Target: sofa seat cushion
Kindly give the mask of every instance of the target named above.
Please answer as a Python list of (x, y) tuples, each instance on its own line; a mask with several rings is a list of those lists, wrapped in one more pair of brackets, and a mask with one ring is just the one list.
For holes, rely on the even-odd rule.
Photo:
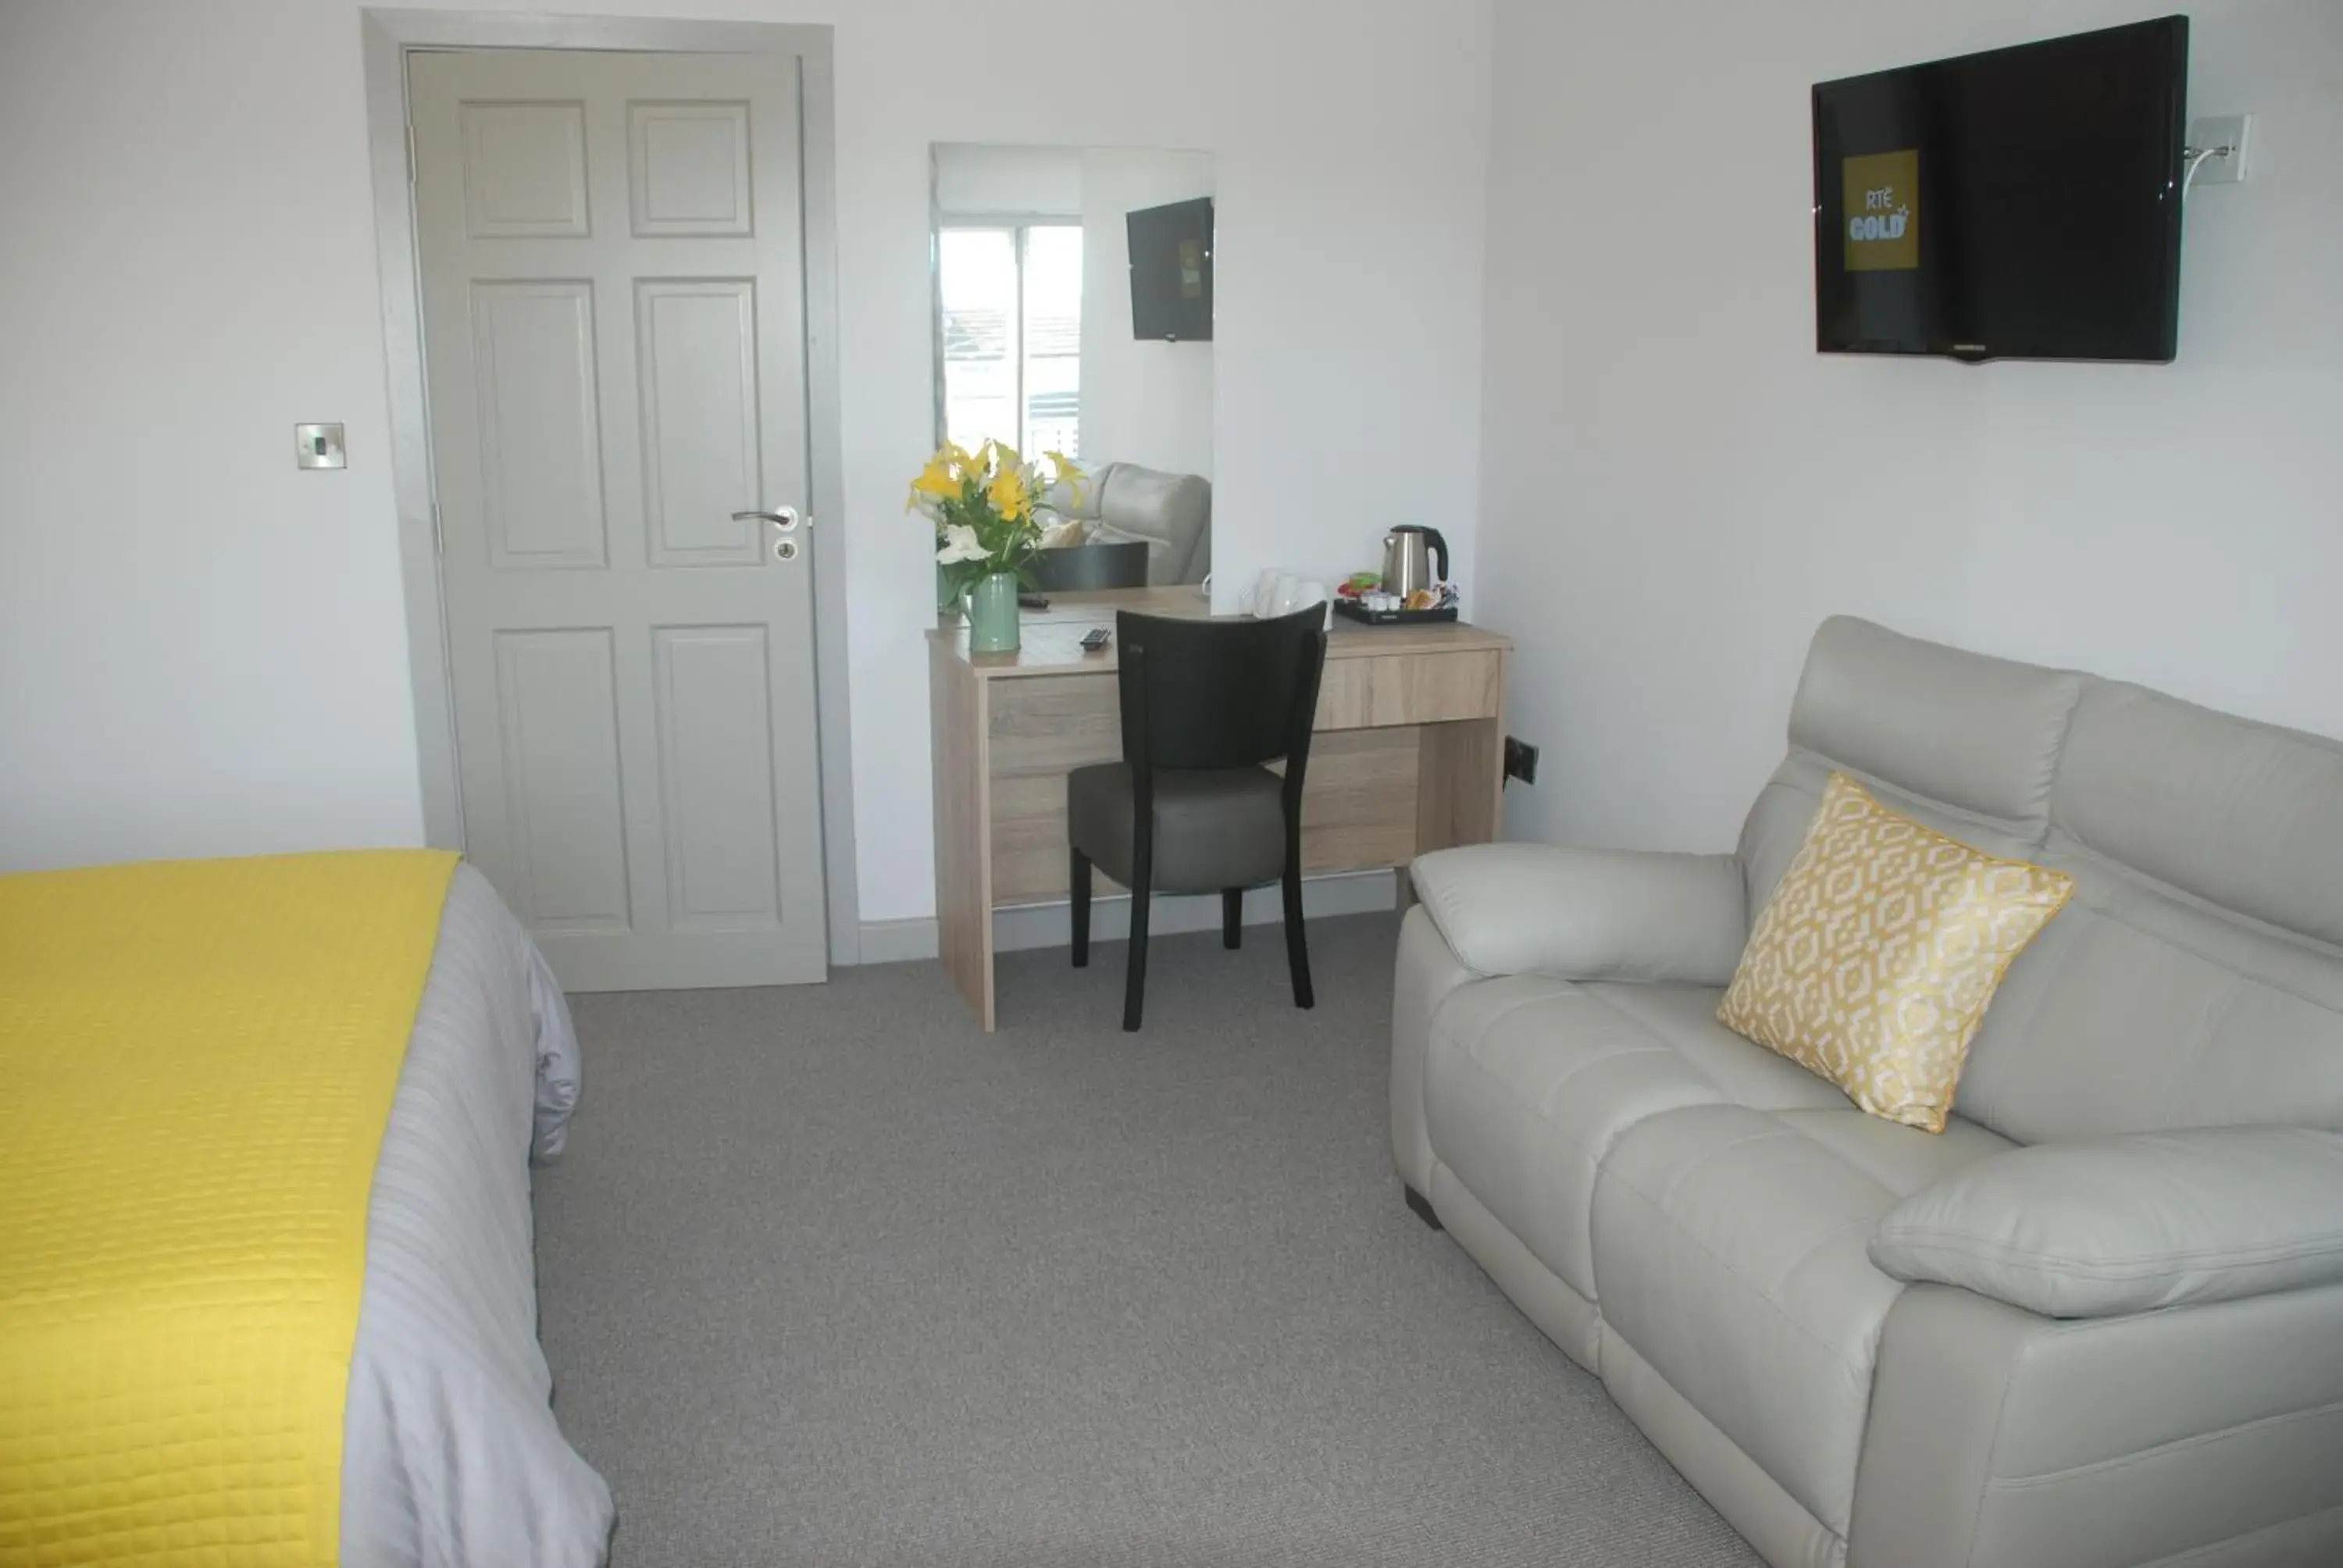
[(1433, 1153), (1543, 1264), (1589, 1302), (1597, 1299), (1588, 1223), (1598, 1167), (1616, 1137), (1644, 1118), (1686, 1106), (1725, 1103), (1724, 1094), (1659, 1034), (1573, 982), (1534, 974), (1477, 980), (1451, 991), (1433, 1017), (1425, 1066), (1425, 1116)]
[(1981, 1129), (1941, 1137), (1881, 1121), (1852, 1110), (1764, 1113), (1736, 1104), (1691, 1106), (1641, 1120), (1615, 1139), (1603, 1164), (1593, 1211), (1594, 1267), (1605, 1323), (1815, 1518), (1845, 1537), (1878, 1342), (1888, 1310), (1905, 1286), (1872, 1266), (1865, 1250), (1875, 1223), (1912, 1187), (2001, 1146)]
[(1837, 1111), (1786, 1111), (1776, 1113), (1782, 1123), (1817, 1142), (1902, 1200), (1988, 1156), (2017, 1146), (1997, 1133), (1957, 1116), (1949, 1118), (1943, 1134), (1907, 1136), (1912, 1131), (1849, 1107)]
[(1729, 1101), (1758, 1110), (1851, 1111), (1852, 1103), (1838, 1087), (1802, 1066), (1732, 1031), (1715, 1017), (1724, 990), (1718, 987), (1669, 984), (1589, 983), (1584, 990), (1647, 1028), (1674, 1048)]

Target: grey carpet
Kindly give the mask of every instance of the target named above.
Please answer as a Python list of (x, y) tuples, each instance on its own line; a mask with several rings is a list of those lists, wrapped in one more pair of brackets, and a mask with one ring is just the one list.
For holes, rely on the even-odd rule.
[(1143, 1034), (1119, 1031), (1122, 945), (1101, 944), (1089, 971), (1071, 971), (1062, 949), (1002, 958), (998, 1034), (982, 1037), (935, 963), (841, 970), (826, 988), (578, 998), (588, 1093), (564, 1161), (537, 1177), (542, 1316), (562, 1424), (618, 1497), (617, 1568), (697, 1564), (1056, 1565), (1748, 1564), (1757, 1560), (1584, 1374), (1524, 1321), (1455, 1245), (1406, 1211), (1386, 1153), (1388, 972), (1397, 924), (1386, 915), (1312, 923), (1318, 1009), (1292, 1009), (1276, 930), (1254, 927), (1233, 955), (1212, 934), (1157, 941)]

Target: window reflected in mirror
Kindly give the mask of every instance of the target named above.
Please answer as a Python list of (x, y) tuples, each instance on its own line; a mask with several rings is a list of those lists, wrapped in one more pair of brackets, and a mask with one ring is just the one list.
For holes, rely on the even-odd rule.
[(1055, 451), (1081, 457), (1081, 380), (1083, 322), (1082, 230), (1079, 224), (1056, 222), (1002, 226), (961, 226), (946, 222), (938, 232), (938, 283), (941, 305), (943, 407), (946, 438), (971, 450), (991, 438), (1030, 454)]

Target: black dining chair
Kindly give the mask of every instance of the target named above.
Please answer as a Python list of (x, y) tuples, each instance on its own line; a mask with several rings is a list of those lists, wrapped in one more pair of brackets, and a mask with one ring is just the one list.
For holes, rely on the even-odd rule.
[(1036, 551), (1030, 559), (1032, 588), (1039, 593), (1070, 593), (1147, 588), (1151, 548), (1146, 541), (1109, 543), (1096, 543)]
[[(1073, 965), (1087, 967), (1092, 866), (1131, 890), (1131, 928), (1123, 1028), (1136, 1031), (1141, 1022), (1151, 894), (1222, 891), (1224, 947), (1240, 947), (1242, 893), (1251, 887), (1282, 879), (1285, 931), (1295, 1003), (1313, 1007), (1302, 910), (1300, 817), (1304, 778), (1326, 645), (1323, 606), (1265, 621), (1184, 619), (1121, 612), (1116, 617), (1123, 761), (1077, 768), (1067, 778)], [(1263, 765), (1282, 757), (1282, 778)]]

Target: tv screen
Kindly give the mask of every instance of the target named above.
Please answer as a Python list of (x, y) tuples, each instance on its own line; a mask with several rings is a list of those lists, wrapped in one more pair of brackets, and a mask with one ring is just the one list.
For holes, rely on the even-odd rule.
[(1212, 255), (1214, 211), (1212, 198), (1202, 197), (1170, 205), (1129, 212), (1126, 216), (1134, 338), (1209, 342), (1212, 337)]
[(1813, 89), (1817, 342), (1821, 351), (2097, 360), (2169, 361), (2176, 356), (2187, 20), (2172, 17), (1822, 84)]

